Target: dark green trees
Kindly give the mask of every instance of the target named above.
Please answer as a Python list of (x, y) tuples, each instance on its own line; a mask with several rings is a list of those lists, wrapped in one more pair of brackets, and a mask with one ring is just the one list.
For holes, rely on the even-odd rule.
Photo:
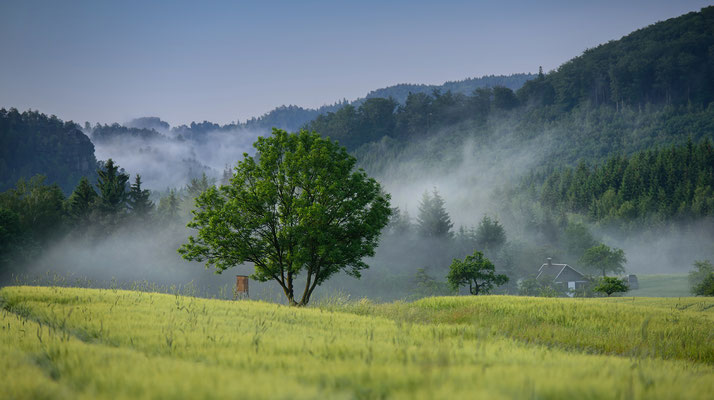
[(67, 202), (67, 210), (69, 215), (77, 225), (86, 225), (90, 223), (90, 219), (98, 196), (86, 177), (83, 177), (68, 199)]
[(117, 166), (110, 157), (97, 172), (98, 176), (98, 180), (96, 185), (99, 192), (98, 207), (103, 213), (109, 216), (116, 215), (122, 213), (126, 210), (126, 202), (128, 197), (127, 188), (127, 183), (129, 179), (129, 175), (120, 170), (118, 164)]
[(445, 202), (435, 188), (432, 193), (426, 192), (423, 194), (422, 199), (418, 207), (419, 213), (417, 217), (417, 227), (420, 235), (425, 238), (440, 239), (447, 239), (453, 236), (452, 228), (453, 224), (445, 208)]
[[(212, 187), (197, 197), (193, 220), (187, 225), (199, 231), (178, 251), (188, 260), (204, 261), (219, 272), (245, 262), (254, 263), (253, 278), (262, 281), (275, 280), (281, 287), (291, 305), (306, 305), (316, 287), (341, 270), (358, 278), (361, 270), (368, 267), (361, 259), (374, 254), (382, 228), (386, 226), (391, 212), (388, 195), (383, 194), (380, 185), (361, 170), (355, 170), (355, 160), (345, 149), (329, 139), (323, 139), (317, 133), (304, 131), (293, 135), (275, 128), (271, 137), (259, 139), (254, 145), (257, 150), (256, 158), (246, 155), (237, 165), (230, 185), (219, 188)], [(295, 285), (295, 279), (304, 273), (305, 279), (301, 295)]]
[(495, 287), (508, 282), (509, 278), (505, 275), (495, 273), (495, 267), (489, 259), (484, 257), (483, 253), (479, 251), (475, 251), (472, 255), (466, 256), (464, 260), (454, 259), (449, 268), (449, 272), (446, 279), (455, 291), (461, 286), (468, 285), (471, 295), (486, 294)]
[(145, 219), (150, 216), (154, 208), (154, 204), (150, 199), (150, 190), (142, 189), (141, 184), (141, 177), (137, 174), (135, 178), (135, 182), (131, 186), (130, 190), (127, 197), (127, 204), (134, 216), (140, 219)]

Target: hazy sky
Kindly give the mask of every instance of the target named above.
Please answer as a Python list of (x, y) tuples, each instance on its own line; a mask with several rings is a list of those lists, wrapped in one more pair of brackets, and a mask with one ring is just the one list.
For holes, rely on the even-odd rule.
[(548, 71), (592, 46), (620, 37), (640, 27), (710, 5), (711, 1), (677, 0), (557, 1), (347, 1), (258, 1), (252, 2), (190, 1), (0, 1), (0, 107), (32, 108), (78, 122), (122, 122), (137, 116), (158, 115), (173, 125), (206, 119), (221, 123), (257, 116), (283, 103), (311, 107), (364, 96), (370, 90), (398, 83), (436, 83), (483, 75), (535, 72), (540, 64)]

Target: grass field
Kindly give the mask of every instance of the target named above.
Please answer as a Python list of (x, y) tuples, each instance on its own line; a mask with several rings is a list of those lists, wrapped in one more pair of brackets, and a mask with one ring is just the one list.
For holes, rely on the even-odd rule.
[(639, 289), (630, 291), (624, 296), (647, 297), (683, 297), (692, 296), (688, 280), (688, 274), (661, 274), (657, 275), (638, 275)]
[(0, 398), (244, 398), (248, 399), (355, 398), (472, 398), (684, 399), (709, 398), (714, 390), (714, 298), (665, 299), (552, 299), (499, 296), (429, 298), (412, 303), (324, 302), (318, 306), (298, 309), (263, 302), (210, 300), (174, 295), (116, 290), (33, 287), (7, 287), (0, 290)]

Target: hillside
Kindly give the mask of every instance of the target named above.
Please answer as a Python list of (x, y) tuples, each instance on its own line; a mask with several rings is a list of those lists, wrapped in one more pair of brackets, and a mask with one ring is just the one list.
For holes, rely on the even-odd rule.
[(34, 111), (19, 112), (15, 109), (0, 109), (0, 192), (13, 187), (20, 178), (28, 179), (37, 174), (46, 175), (48, 183), (57, 183), (65, 193), (70, 193), (82, 176), (93, 178), (95, 176), (96, 162), (93, 144), (74, 122), (63, 122), (55, 116), (50, 116)]
[(7, 287), (0, 290), (1, 317), (0, 344), (0, 396), (7, 398), (204, 398), (233, 398), (238, 393), (249, 398), (476, 398), (561, 398), (586, 393), (588, 398), (687, 399), (707, 398), (714, 388), (714, 349), (707, 337), (713, 319), (711, 300), (619, 299), (588, 300), (513, 298), (505, 296), (427, 299), (414, 303), (372, 304), (368, 302), (327, 304), (320, 308), (294, 308), (254, 301), (225, 301), (143, 292), (37, 287)]

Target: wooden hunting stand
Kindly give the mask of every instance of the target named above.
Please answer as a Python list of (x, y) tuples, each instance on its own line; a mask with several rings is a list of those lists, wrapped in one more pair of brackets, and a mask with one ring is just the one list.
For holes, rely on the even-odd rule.
[(249, 298), (249, 277), (244, 275), (237, 275), (235, 295), (234, 293), (234, 299), (245, 299)]

